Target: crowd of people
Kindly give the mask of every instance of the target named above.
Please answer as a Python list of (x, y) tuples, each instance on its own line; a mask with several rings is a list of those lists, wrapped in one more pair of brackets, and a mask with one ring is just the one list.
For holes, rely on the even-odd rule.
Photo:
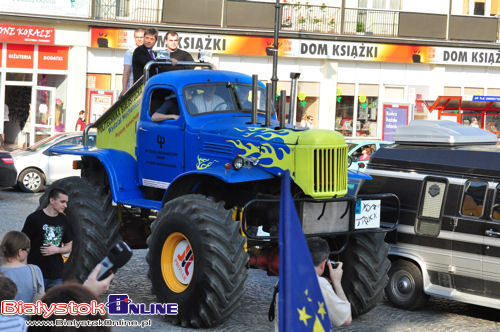
[[(63, 282), (63, 260), (62, 255), (70, 253), (72, 248), (73, 234), (70, 221), (64, 213), (69, 199), (68, 194), (62, 189), (54, 188), (48, 194), (48, 203), (46, 207), (36, 211), (28, 216), (21, 231), (12, 230), (6, 233), (0, 243), (1, 264), (0, 269), (0, 301), (7, 300), (23, 301), (23, 303), (34, 303), (40, 300), (46, 304), (55, 303), (67, 303), (71, 301), (78, 303), (89, 303), (108, 290), (114, 274), (110, 275), (101, 281), (97, 277), (102, 267), (99, 263), (89, 275), (83, 284), (72, 282)], [(40, 316), (12, 315), (0, 315), (0, 331), (26, 331), (27, 327), (24, 321), (28, 319), (39, 320), (46, 319)], [(97, 314), (78, 317), (74, 315), (70, 318), (90, 320), (103, 318)], [(30, 327), (30, 330), (45, 329), (42, 327)], [(55, 319), (53, 315), (47, 319)]]

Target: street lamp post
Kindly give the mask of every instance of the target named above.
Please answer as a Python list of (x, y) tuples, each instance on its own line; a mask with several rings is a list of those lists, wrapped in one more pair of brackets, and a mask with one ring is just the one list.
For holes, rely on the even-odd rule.
[(276, 0), (275, 7), (275, 16), (274, 39), (274, 43), (272, 51), (273, 58), (272, 79), (271, 77), (272, 87), (272, 95), (275, 99), (277, 89), (277, 85), (278, 79), (277, 74), (278, 54), (279, 44), (278, 37), (279, 39), (280, 16), (281, 18), (280, 4), (279, 0)]

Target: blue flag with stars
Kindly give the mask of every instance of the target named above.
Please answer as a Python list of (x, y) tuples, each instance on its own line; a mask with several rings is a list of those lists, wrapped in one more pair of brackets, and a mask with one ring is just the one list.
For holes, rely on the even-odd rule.
[(325, 303), (319, 286), (318, 279), (300, 222), (290, 190), (290, 176), (288, 170), (281, 176), (281, 191), (279, 237), (280, 255), (279, 286), (279, 328), (280, 332), (301, 331), (332, 331)]

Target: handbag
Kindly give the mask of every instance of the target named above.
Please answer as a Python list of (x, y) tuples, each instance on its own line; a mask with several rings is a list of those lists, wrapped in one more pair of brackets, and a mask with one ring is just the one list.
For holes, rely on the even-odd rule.
[(33, 289), (33, 297), (32, 302), (35, 303), (40, 300), (41, 300), (45, 293), (44, 287), (38, 276), (34, 267), (32, 264), (27, 264), (30, 269), (32, 277)]

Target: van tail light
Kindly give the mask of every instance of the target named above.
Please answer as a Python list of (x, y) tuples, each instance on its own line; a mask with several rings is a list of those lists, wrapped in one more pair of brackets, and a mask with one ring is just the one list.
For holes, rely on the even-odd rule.
[(4, 158), (0, 158), (3, 162), (3, 163), (8, 164), (14, 164), (14, 162), (13, 158), (9, 157), (2, 157)]
[(81, 160), (73, 160), (72, 165), (73, 167), (72, 168), (76, 170), (79, 169), (83, 168), (82, 167), (82, 163)]

